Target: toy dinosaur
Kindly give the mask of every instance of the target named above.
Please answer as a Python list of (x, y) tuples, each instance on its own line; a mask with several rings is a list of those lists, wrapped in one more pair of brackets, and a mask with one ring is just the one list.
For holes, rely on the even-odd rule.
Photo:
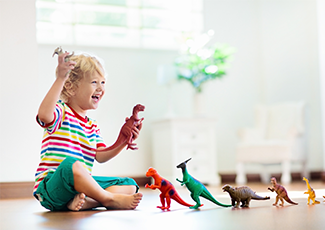
[[(54, 51), (53, 55), (52, 56), (53, 58), (55, 54), (59, 55), (63, 53), (62, 48), (61, 47), (57, 47)], [(67, 55), (65, 58), (65, 62), (67, 62), (71, 59), (69, 58), (74, 55), (74, 52), (72, 52), (72, 54)]]
[(271, 198), (269, 197), (263, 197), (259, 196), (247, 186), (236, 187), (234, 188), (231, 186), (227, 184), (222, 187), (223, 191), (224, 192), (228, 192), (231, 198), (232, 202), (232, 206), (235, 206), (233, 207), (238, 208), (241, 201), (242, 204), (241, 207), (249, 207), (249, 202), (250, 204), (251, 199), (258, 200), (267, 200)]
[(192, 200), (193, 199), (196, 203), (196, 205), (189, 208), (193, 209), (198, 209), (201, 205), (200, 200), (200, 196), (205, 198), (218, 205), (224, 207), (230, 207), (233, 205), (228, 205), (220, 203), (213, 197), (207, 189), (202, 183), (191, 176), (188, 172), (186, 166), (187, 162), (192, 159), (190, 158), (177, 166), (177, 168), (181, 168), (182, 169), (183, 177), (183, 181), (176, 179), (176, 180), (180, 182), (182, 186), (185, 184), (187, 188), (191, 193)]
[(316, 198), (315, 192), (312, 187), (311, 187), (307, 178), (303, 177), (303, 179), (306, 183), (308, 189), (305, 193), (304, 191), (304, 194), (309, 194), (308, 199), (308, 203), (307, 201), (308, 206), (310, 204), (310, 200), (314, 201), (313, 202), (312, 204), (319, 204), (320, 202), (314, 199)]
[(269, 190), (273, 192), (275, 191), (277, 194), (275, 202), (273, 205), (276, 206), (280, 198), (281, 203), (280, 206), (283, 206), (284, 202), (284, 200), (291, 204), (298, 205), (298, 203), (293, 202), (288, 196), (286, 189), (281, 185), (277, 184), (276, 178), (272, 176), (271, 181), (273, 188), (268, 188)]
[[(175, 200), (177, 202), (182, 205), (189, 207), (194, 206), (194, 205), (189, 204), (182, 200), (172, 183), (165, 179), (160, 176), (157, 171), (153, 168), (149, 168), (146, 174), (147, 177), (151, 177), (154, 179), (155, 183), (151, 185), (147, 184), (144, 186), (153, 190), (157, 189), (161, 190), (160, 199), (162, 206), (157, 206), (157, 208), (159, 208), (163, 210), (170, 210), (171, 199)], [(167, 206), (165, 206), (165, 205), (165, 200), (167, 204)]]
[(135, 127), (139, 127), (144, 118), (139, 119), (138, 114), (140, 111), (144, 111), (145, 107), (145, 106), (138, 104), (134, 106), (132, 116), (131, 114), (130, 118), (126, 118), (125, 123), (121, 128), (120, 131), (119, 135), (115, 143), (111, 146), (107, 148), (99, 150), (96, 151), (100, 152), (115, 149), (126, 141), (127, 145), (127, 149), (137, 150), (139, 148), (137, 148), (135, 143), (132, 143), (133, 134), (132, 133), (132, 128)]

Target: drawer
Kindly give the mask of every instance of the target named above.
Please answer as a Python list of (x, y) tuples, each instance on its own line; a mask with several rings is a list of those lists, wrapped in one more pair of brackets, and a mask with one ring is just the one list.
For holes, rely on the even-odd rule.
[(210, 177), (210, 175), (212, 172), (210, 163), (208, 161), (204, 162), (191, 162), (191, 161), (195, 161), (195, 159), (192, 159), (188, 164), (187, 167), (188, 173), (192, 176), (198, 180), (202, 182), (206, 180), (206, 179)]
[(193, 144), (191, 145), (200, 144), (204, 144), (208, 142), (209, 138), (207, 133), (202, 131), (197, 132), (182, 130), (183, 131), (179, 131), (177, 136), (179, 144)]
[(188, 158), (192, 158), (197, 160), (204, 161), (209, 160), (209, 155), (211, 154), (211, 150), (208, 149), (210, 148), (205, 147), (199, 148), (195, 148), (187, 147), (185, 148), (180, 148), (180, 150), (176, 153), (178, 156), (178, 160), (183, 161), (187, 160)]

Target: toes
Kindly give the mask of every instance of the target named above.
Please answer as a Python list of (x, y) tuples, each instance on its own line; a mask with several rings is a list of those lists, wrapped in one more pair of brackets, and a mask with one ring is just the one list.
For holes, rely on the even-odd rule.
[(79, 198), (81, 199), (85, 199), (86, 197), (84, 193), (79, 193)]

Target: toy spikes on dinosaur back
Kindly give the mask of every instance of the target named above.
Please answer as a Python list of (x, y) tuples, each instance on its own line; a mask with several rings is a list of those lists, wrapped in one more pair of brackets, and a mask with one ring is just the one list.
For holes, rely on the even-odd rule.
[(205, 198), (218, 205), (224, 207), (230, 207), (233, 205), (229, 205), (223, 204), (217, 201), (210, 193), (207, 189), (202, 183), (191, 176), (188, 172), (186, 166), (187, 162), (192, 159), (190, 158), (177, 166), (177, 168), (181, 168), (182, 169), (183, 177), (183, 181), (176, 179), (176, 180), (180, 182), (182, 186), (185, 184), (187, 188), (191, 193), (192, 200), (193, 199), (196, 203), (196, 205), (189, 208), (194, 209), (198, 209), (201, 205), (200, 200), (200, 196)]
[(139, 128), (144, 118), (139, 119), (138, 114), (140, 111), (144, 111), (145, 108), (146, 107), (140, 104), (136, 104), (138, 105), (134, 106), (132, 115), (130, 118), (126, 118), (124, 125), (121, 127), (119, 135), (116, 141), (113, 145), (109, 147), (104, 149), (98, 150), (98, 152), (105, 151), (117, 148), (118, 147), (126, 141), (127, 145), (127, 149), (137, 150), (136, 143), (132, 143), (133, 135), (132, 130), (133, 126)]
[[(189, 207), (194, 206), (194, 205), (189, 204), (182, 200), (172, 183), (165, 179), (160, 176), (157, 171), (153, 168), (149, 168), (146, 174), (147, 177), (151, 177), (153, 178), (155, 183), (151, 185), (147, 184), (144, 186), (153, 190), (157, 189), (161, 190), (160, 199), (162, 206), (158, 206), (156, 207), (165, 210), (170, 211), (171, 198), (177, 202), (182, 205)], [(165, 206), (165, 201), (166, 199), (167, 206)]]

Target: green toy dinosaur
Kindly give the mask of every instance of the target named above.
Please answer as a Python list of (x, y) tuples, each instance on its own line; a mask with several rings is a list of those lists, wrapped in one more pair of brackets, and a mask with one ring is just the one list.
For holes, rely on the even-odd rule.
[(201, 196), (220, 206), (225, 207), (230, 207), (233, 205), (228, 205), (220, 203), (213, 197), (207, 189), (202, 183), (191, 176), (188, 172), (186, 168), (186, 164), (191, 158), (176, 166), (178, 167), (176, 168), (180, 168), (182, 169), (183, 177), (183, 181), (182, 181), (177, 178), (176, 180), (181, 183), (182, 187), (185, 184), (187, 188), (191, 193), (192, 200), (193, 199), (196, 203), (196, 205), (189, 207), (192, 209), (198, 209), (201, 205), (199, 196)]

